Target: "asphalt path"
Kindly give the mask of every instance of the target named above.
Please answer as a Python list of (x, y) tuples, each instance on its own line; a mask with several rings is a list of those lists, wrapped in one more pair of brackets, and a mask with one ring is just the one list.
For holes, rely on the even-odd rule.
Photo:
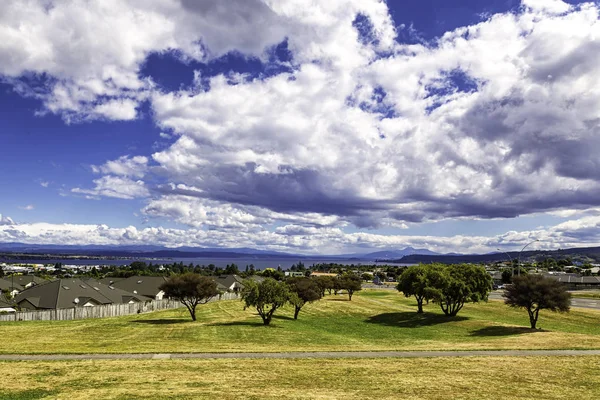
[[(579, 298), (573, 297), (571, 301), (571, 307), (582, 308), (600, 310), (600, 299), (595, 299)], [(489, 299), (494, 300), (504, 300), (502, 296), (502, 291), (495, 291), (490, 293)]]
[(262, 353), (175, 353), (153, 354), (65, 354), (43, 355), (0, 355), (0, 361), (62, 361), (85, 360), (157, 360), (180, 359), (316, 359), (387, 358), (421, 358), (444, 357), (499, 357), (564, 356), (600, 356), (600, 350), (516, 350), (476, 351), (392, 351), (370, 352), (284, 352)]

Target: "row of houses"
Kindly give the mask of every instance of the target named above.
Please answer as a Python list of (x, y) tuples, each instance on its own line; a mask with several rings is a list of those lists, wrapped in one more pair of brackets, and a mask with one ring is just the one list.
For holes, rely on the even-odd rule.
[[(100, 305), (141, 303), (154, 300), (163, 300), (165, 293), (159, 288), (166, 281), (167, 277), (135, 276), (127, 278), (105, 278), (98, 280), (91, 278), (75, 278), (47, 280), (32, 276), (15, 276), (0, 280), (0, 291), (7, 293), (12, 297), (12, 302), (5, 298), (0, 301), (0, 312), (14, 312), (17, 308), (23, 310), (39, 310), (60, 309), (78, 307), (91, 307)], [(243, 287), (243, 279), (236, 275), (214, 277), (219, 292), (239, 292)]]

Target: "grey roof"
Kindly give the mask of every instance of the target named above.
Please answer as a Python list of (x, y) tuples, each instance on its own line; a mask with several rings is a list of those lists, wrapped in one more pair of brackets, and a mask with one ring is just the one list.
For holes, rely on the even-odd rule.
[(233, 287), (239, 287), (243, 288), (243, 280), (240, 276), (236, 275), (223, 275), (214, 278), (215, 282), (219, 285), (223, 286), (228, 290)]
[(102, 283), (98, 280), (93, 279), (89, 279), (85, 282), (96, 290), (98, 290), (105, 296), (110, 299), (114, 303), (119, 304), (119, 303), (123, 304), (128, 303), (132, 300), (135, 302), (141, 302), (150, 301), (154, 299), (152, 298), (138, 294), (135, 294), (113, 286), (111, 285), (106, 285)]
[(153, 298), (161, 291), (159, 288), (167, 279), (166, 277), (140, 276), (133, 276), (128, 278), (114, 282), (113, 286), (129, 292), (134, 293)]
[(6, 299), (4, 297), (0, 296), (0, 308), (14, 308), (15, 306), (15, 305), (11, 303)]
[(13, 290), (13, 288), (19, 291), (20, 291), (24, 290), (23, 286), (22, 286), (16, 282), (16, 280), (15, 279), (14, 286), (12, 281), (5, 278), (1, 279), (0, 280), (0, 291), (5, 291), (9, 292)]
[(580, 276), (569, 274), (563, 275), (547, 275), (547, 276), (557, 280), (562, 283), (579, 284), (591, 284), (600, 285), (600, 277), (594, 276)]
[(38, 277), (34, 275), (14, 275), (14, 277), (12, 276), (8, 276), (3, 279), (11, 281), (10, 280), (14, 279), (14, 282), (19, 284), (24, 287), (32, 282), (37, 285), (38, 284), (42, 284), (47, 282), (48, 280)]
[(15, 298), (15, 303), (20, 304), (26, 300), (35, 307), (39, 309), (72, 308), (72, 307), (81, 306), (90, 301), (99, 305), (116, 303), (117, 304), (127, 303), (132, 300), (137, 301), (146, 301), (144, 297), (111, 288), (98, 282), (85, 282), (80, 279), (60, 279), (31, 287), (18, 294)]
[[(112, 285), (117, 282), (123, 280), (127, 278), (115, 277), (105, 277), (107, 278), (102, 278), (98, 280), (101, 283), (105, 285)], [(89, 279), (91, 279), (90, 277)]]

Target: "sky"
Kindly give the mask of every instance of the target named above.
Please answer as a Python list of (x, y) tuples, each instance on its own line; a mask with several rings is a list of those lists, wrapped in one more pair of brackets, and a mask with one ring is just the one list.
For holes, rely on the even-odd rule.
[(600, 245), (600, 61), (600, 3), (552, 0), (157, 0), (5, 0), (0, 11), (0, 242), (83, 245), (141, 245), (212, 247), (243, 247), (306, 254), (339, 254), (415, 247), (440, 252), (480, 253), (518, 250), (535, 239), (532, 249), (552, 249)]

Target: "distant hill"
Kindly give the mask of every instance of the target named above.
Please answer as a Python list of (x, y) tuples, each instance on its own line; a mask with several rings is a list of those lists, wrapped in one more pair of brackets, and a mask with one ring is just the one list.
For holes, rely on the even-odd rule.
[(410, 255), (416, 254), (421, 255), (436, 255), (440, 254), (431, 251), (427, 249), (416, 249), (411, 247), (407, 247), (401, 250), (393, 249), (380, 251), (364, 254), (357, 254), (341, 255), (337, 257), (351, 258), (355, 258), (367, 260), (392, 259), (395, 259), (404, 257)]
[[(396, 263), (443, 263), (447, 264), (460, 263), (491, 263), (501, 261), (508, 261), (507, 253), (513, 260), (519, 258), (519, 251), (504, 253), (492, 253), (477, 255), (453, 255), (449, 254), (441, 255), (421, 255), (417, 254), (409, 255), (389, 261)], [(569, 257), (575, 260), (600, 262), (600, 247), (586, 247), (584, 248), (572, 248), (546, 251), (538, 250), (525, 251), (521, 253), (521, 261), (524, 262), (546, 257), (559, 258)]]
[(253, 258), (257, 257), (266, 258), (297, 258), (304, 257), (300, 255), (246, 248), (197, 248), (191, 247), (169, 248), (160, 246), (146, 245), (122, 246), (84, 245), (85, 246), (69, 245), (43, 245), (16, 243), (0, 243), (0, 252), (7, 253), (57, 255), (70, 256), (79, 255), (83, 256), (116, 257), (175, 258)]

